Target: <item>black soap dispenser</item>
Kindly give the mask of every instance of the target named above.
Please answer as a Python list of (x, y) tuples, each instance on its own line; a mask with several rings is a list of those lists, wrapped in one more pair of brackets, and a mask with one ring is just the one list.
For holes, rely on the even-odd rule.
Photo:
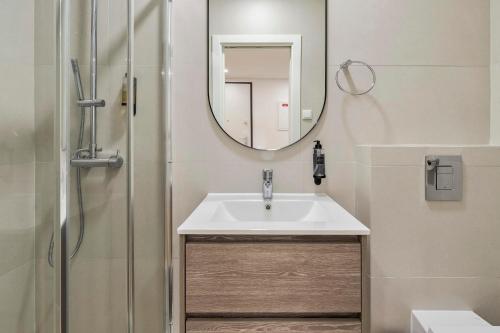
[(322, 179), (326, 178), (325, 169), (325, 155), (322, 148), (321, 142), (319, 140), (315, 140), (317, 141), (313, 141), (316, 143), (313, 149), (313, 175), (314, 181), (316, 185), (321, 185)]

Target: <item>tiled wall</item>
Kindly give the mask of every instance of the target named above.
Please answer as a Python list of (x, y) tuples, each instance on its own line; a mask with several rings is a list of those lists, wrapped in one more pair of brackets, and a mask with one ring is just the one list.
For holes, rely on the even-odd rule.
[(0, 92), (0, 219), (0, 332), (34, 333), (34, 282), (35, 274), (33, 253), (34, 235), (35, 190), (34, 177), (35, 168), (34, 125), (34, 52), (33, 48), (34, 32), (33, 24), (34, 1), (0, 1), (0, 8)]
[[(173, 141), (174, 227), (178, 226), (201, 201), (208, 192), (258, 192), (261, 188), (261, 169), (268, 166), (275, 169), (275, 191), (280, 192), (326, 192), (351, 212), (355, 213), (355, 147), (360, 144), (393, 144), (400, 143), (423, 144), (451, 144), (455, 143), (484, 144), (489, 142), (490, 65), (490, 0), (329, 0), (328, 72), (329, 80), (326, 113), (312, 134), (296, 145), (274, 153), (260, 153), (240, 146), (227, 137), (218, 127), (210, 112), (207, 97), (207, 64), (206, 1), (197, 0), (174, 1), (173, 27), (174, 41)], [(333, 77), (339, 64), (349, 58), (373, 64), (378, 76), (377, 86), (369, 96), (351, 97), (340, 92), (334, 82)], [(312, 141), (316, 139), (321, 139), (327, 154), (327, 180), (319, 187), (314, 186), (312, 178)], [(369, 77), (364, 69), (352, 68), (353, 76), (358, 85), (369, 84)], [(177, 269), (179, 264), (178, 246), (175, 254)]]
[(34, 332), (34, 308), (35, 302), (34, 285), (35, 273), (33, 251), (34, 238), (35, 186), (34, 180), (35, 175), (34, 118), (34, 94), (33, 90), (34, 70), (33, 42), (34, 38), (33, 19), (34, 1), (0, 1), (0, 65), (0, 112), (1, 116), (0, 127), (0, 300), (0, 332)]
[(491, 115), (491, 143), (496, 144), (500, 144), (500, 2), (497, 0), (490, 0), (491, 39)]
[[(371, 228), (370, 245), (370, 267), (368, 272), (371, 289), (371, 333), (400, 332), (409, 332), (411, 309), (428, 309), (473, 310), (494, 325), (500, 325), (500, 262), (497, 257), (500, 250), (500, 233), (498, 201), (500, 190), (496, 185), (500, 180), (500, 148), (489, 146), (426, 147), (422, 146), (366, 146), (358, 148), (357, 188), (358, 196), (356, 214)], [(462, 155), (464, 164), (463, 200), (459, 202), (429, 202), (425, 200), (425, 175), (424, 156), (437, 154), (452, 155)]]

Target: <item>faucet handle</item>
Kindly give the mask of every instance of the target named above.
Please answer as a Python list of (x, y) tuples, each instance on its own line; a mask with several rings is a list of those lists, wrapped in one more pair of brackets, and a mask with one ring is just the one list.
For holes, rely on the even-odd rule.
[(273, 176), (273, 170), (271, 169), (263, 169), (263, 179), (266, 180), (272, 180)]

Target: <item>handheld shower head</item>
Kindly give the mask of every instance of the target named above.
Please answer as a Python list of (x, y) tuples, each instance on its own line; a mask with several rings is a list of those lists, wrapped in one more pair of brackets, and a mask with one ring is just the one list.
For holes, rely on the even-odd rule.
[(74, 76), (75, 84), (78, 97), (79, 100), (85, 100), (84, 95), (81, 78), (79, 66), (78, 61), (77, 59), (71, 59), (71, 63)]

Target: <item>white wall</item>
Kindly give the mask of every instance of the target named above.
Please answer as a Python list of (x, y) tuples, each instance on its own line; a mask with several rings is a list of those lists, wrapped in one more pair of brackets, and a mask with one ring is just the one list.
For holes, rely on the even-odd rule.
[(288, 80), (270, 79), (240, 79), (233, 81), (248, 82), (252, 82), (253, 110), (253, 140), (255, 148), (275, 149), (289, 145), (289, 131), (278, 131), (278, 102), (288, 102), (289, 88), (289, 84)]
[[(210, 16), (214, 18), (210, 23), (210, 35), (217, 34), (298, 34), (302, 35), (302, 49), (301, 104), (303, 109), (313, 109), (314, 119), (318, 117), (323, 107), (325, 95), (324, 87), (325, 83), (324, 67), (325, 59), (324, 31), (325, 21), (324, 10), (325, 0), (275, 0), (271, 2), (264, 0), (210, 0)], [(315, 122), (303, 121), (301, 125), (301, 133), (306, 134)]]
[(289, 90), (289, 80), (252, 80), (253, 94), (253, 121), (254, 147), (262, 149), (277, 149), (285, 146), (289, 144), (289, 131), (280, 131), (278, 128), (278, 105), (283, 102), (288, 102)]
[[(275, 153), (259, 153), (236, 144), (219, 129), (210, 112), (207, 101), (206, 22), (207, 11), (206, 2), (197, 0), (174, 1), (173, 23), (175, 50), (174, 57), (173, 138), (174, 226), (178, 226), (200, 202), (208, 192), (259, 192), (261, 188), (261, 170), (267, 166), (275, 169), (275, 191), (280, 192), (326, 192), (351, 212), (355, 213), (355, 146), (361, 144), (451, 144), (455, 143), (484, 144), (489, 142), (489, 103), (490, 23), (489, 0), (329, 0), (329, 18), (328, 101), (325, 114), (312, 134), (294, 146)], [(348, 58), (363, 60), (373, 65), (378, 75), (377, 86), (370, 95), (356, 98), (340, 93), (333, 80), (337, 66)], [(313, 139), (321, 139), (326, 151), (327, 178), (319, 188), (313, 185), (311, 159)], [(362, 69), (353, 69), (354, 78), (360, 85), (369, 79)], [(390, 325), (391, 314), (380, 314), (380, 319)], [(178, 266), (179, 254), (177, 247), (174, 254)], [(460, 303), (459, 299), (450, 297), (449, 302)], [(401, 193), (387, 192), (397, 197)], [(468, 247), (460, 248), (464, 253)]]

